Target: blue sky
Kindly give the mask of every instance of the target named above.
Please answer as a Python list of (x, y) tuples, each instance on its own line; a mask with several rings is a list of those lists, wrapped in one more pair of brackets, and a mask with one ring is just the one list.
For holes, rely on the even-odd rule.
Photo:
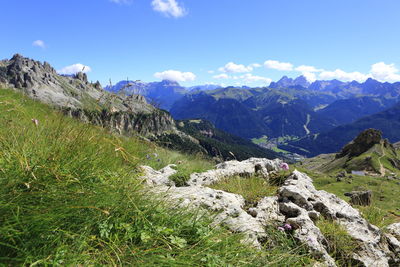
[(400, 1), (396, 0), (67, 0), (1, 0), (0, 7), (3, 23), (0, 46), (0, 58), (9, 58), (16, 53), (42, 61), (47, 61), (60, 71), (69, 72), (82, 68), (78, 63), (85, 65), (90, 80), (100, 80), (104, 86), (110, 78), (113, 83), (126, 78), (135, 80), (154, 81), (165, 78), (174, 79), (185, 85), (212, 83), (228, 85), (264, 85), (285, 75), (293, 77), (303, 74), (310, 80), (317, 79), (366, 80), (369, 76), (382, 81), (394, 82), (400, 80), (400, 50), (400, 22), (399, 17)]

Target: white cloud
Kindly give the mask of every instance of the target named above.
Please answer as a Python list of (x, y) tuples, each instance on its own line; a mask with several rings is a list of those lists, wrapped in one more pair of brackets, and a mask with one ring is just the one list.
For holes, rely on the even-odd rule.
[(263, 65), (256, 63), (252, 63), (254, 64), (250, 64), (250, 67), (257, 68), (263, 67), (261, 66)]
[(317, 69), (316, 67), (312, 66), (304, 65), (302, 65), (295, 68), (295, 70), (299, 72), (307, 72), (311, 73), (316, 72), (321, 72), (325, 70), (321, 69)]
[(210, 74), (216, 73), (215, 72), (214, 70), (210, 70), (206, 72)]
[(274, 60), (268, 60), (264, 62), (264, 65), (266, 68), (279, 70), (282, 71), (291, 71), (293, 70), (293, 66), (291, 63), (281, 62)]
[(46, 46), (43, 40), (35, 40), (32, 44), (33, 46), (42, 48), (43, 50)]
[(109, 1), (117, 4), (131, 4), (131, 0), (111, 0)]
[(243, 79), (246, 82), (251, 83), (260, 82), (264, 83), (269, 84), (272, 82), (272, 79), (264, 77), (258, 76), (253, 75), (248, 73), (241, 76), (239, 78)]
[(248, 83), (269, 84), (273, 81), (269, 78), (253, 75), (249, 73), (244, 74), (239, 76), (230, 76), (225, 73), (221, 73), (223, 74), (214, 75), (213, 78), (216, 79), (227, 79), (239, 81), (235, 83), (237, 84), (241, 84), (242, 85)]
[(67, 66), (57, 71), (58, 73), (63, 74), (69, 75), (79, 73), (77, 72), (82, 72), (86, 73), (91, 71), (91, 68), (88, 66), (78, 63), (76, 64), (72, 64), (74, 65)]
[(110, 0), (110, 2), (118, 4), (131, 4), (131, 0)]
[(250, 72), (254, 69), (253, 68), (251, 65), (246, 67), (246, 66), (241, 64), (237, 64), (233, 62), (230, 62), (225, 65), (225, 66), (218, 69), (218, 70), (222, 72), (233, 73), (239, 73)]
[(369, 75), (358, 72), (346, 72), (342, 70), (338, 69), (334, 70), (336, 71), (324, 71), (319, 74), (319, 79), (326, 80), (330, 80), (335, 79), (346, 82), (353, 81), (363, 82), (371, 76)]
[(313, 72), (302, 72), (302, 74), (307, 80), (307, 81), (312, 83), (313, 82), (317, 80), (317, 77), (315, 73)]
[(395, 82), (400, 81), (400, 75), (398, 74), (399, 70), (396, 68), (394, 64), (386, 64), (383, 62), (378, 62), (380, 63), (373, 64), (370, 71), (372, 78), (382, 82)]
[(318, 72), (322, 72), (325, 70), (321, 69), (317, 69), (316, 67), (307, 65), (301, 65), (297, 67), (294, 69), (302, 74), (309, 82), (313, 82), (318, 79), (316, 73)]
[(175, 70), (168, 70), (166, 71), (154, 73), (154, 77), (164, 80), (169, 80), (179, 82), (193, 81), (196, 79), (196, 75), (191, 72), (183, 72)]
[(223, 73), (223, 74), (214, 75), (213, 78), (216, 79), (226, 79), (230, 78), (228, 75)]
[(168, 17), (174, 17), (176, 18), (184, 16), (187, 13), (183, 6), (181, 6), (175, 1), (177, 0), (153, 0), (151, 4), (152, 4), (153, 10), (154, 10), (163, 14)]

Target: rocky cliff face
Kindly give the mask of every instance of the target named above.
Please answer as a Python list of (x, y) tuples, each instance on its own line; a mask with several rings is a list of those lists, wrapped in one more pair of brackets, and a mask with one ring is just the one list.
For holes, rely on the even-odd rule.
[(0, 82), (5, 87), (9, 87), (22, 90), (29, 96), (42, 102), (60, 107), (65, 107), (82, 108), (84, 105), (85, 97), (89, 97), (93, 99), (100, 99), (102, 95), (102, 91), (97, 88), (93, 85), (87, 82), (86, 74), (80, 73), (72, 77), (65, 77), (58, 75), (48, 62), (43, 63), (26, 58), (16, 53), (10, 60), (1, 61), (0, 76)]
[(157, 135), (167, 131), (175, 131), (175, 123), (170, 115), (157, 109), (153, 106), (147, 103), (145, 97), (138, 95), (116, 95), (103, 90), (100, 82), (92, 83), (88, 82), (86, 74), (81, 72), (71, 76), (66, 76), (58, 75), (56, 71), (46, 62), (42, 63), (16, 54), (9, 60), (0, 61), (0, 87), (7, 87), (22, 91), (30, 97), (44, 103), (52, 105), (61, 110), (66, 114), (84, 121), (103, 126), (117, 131), (122, 134), (132, 134), (137, 131), (139, 134), (148, 135), (152, 134)]
[(112, 112), (104, 109), (100, 111), (92, 111), (81, 109), (74, 109), (68, 108), (63, 110), (64, 114), (81, 120), (85, 122), (104, 127), (112, 130), (124, 135), (131, 135), (135, 133), (145, 136), (153, 135), (157, 136), (169, 131), (175, 131), (175, 123), (171, 116), (166, 112), (158, 110), (151, 113), (141, 113), (119, 112)]

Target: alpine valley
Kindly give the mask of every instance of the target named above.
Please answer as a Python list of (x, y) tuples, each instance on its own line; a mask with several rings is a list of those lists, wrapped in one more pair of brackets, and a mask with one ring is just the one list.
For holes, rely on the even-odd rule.
[(380, 82), (371, 78), (362, 83), (354, 81), (350, 82), (342, 82), (338, 80), (322, 81), (318, 80), (311, 83), (303, 76), (293, 79), (285, 76), (280, 80), (262, 88), (234, 87), (218, 88), (214, 85), (191, 88), (184, 88), (176, 82), (167, 81), (147, 83), (139, 81), (122, 81), (113, 86), (107, 86), (106, 90), (123, 95), (141, 94), (151, 103), (156, 103), (160, 107), (169, 111), (176, 120), (194, 120), (199, 119), (209, 121), (218, 128), (229, 133), (252, 141), (260, 146), (272, 149), (285, 153), (296, 153), (303, 156), (313, 156), (323, 153), (333, 153), (349, 142), (360, 132), (369, 128), (375, 128), (383, 131), (383, 136), (393, 142), (400, 141), (398, 121), (400, 117), (396, 105), (400, 98), (400, 82), (394, 83)]

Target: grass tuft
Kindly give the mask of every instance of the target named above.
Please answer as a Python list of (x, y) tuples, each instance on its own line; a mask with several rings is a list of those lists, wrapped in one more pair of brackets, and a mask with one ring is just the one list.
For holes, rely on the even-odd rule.
[(336, 260), (338, 266), (359, 266), (352, 258), (352, 256), (357, 249), (358, 245), (356, 241), (352, 238), (342, 226), (336, 222), (326, 219), (321, 219), (317, 222), (317, 226), (321, 232), (327, 240), (328, 251), (331, 256)]
[(220, 181), (210, 186), (211, 188), (241, 195), (243, 196), (247, 203), (251, 204), (255, 204), (264, 197), (268, 196), (272, 196), (276, 195), (278, 188), (269, 184), (268, 181), (261, 177), (254, 176), (249, 178), (237, 177), (230, 177)]

